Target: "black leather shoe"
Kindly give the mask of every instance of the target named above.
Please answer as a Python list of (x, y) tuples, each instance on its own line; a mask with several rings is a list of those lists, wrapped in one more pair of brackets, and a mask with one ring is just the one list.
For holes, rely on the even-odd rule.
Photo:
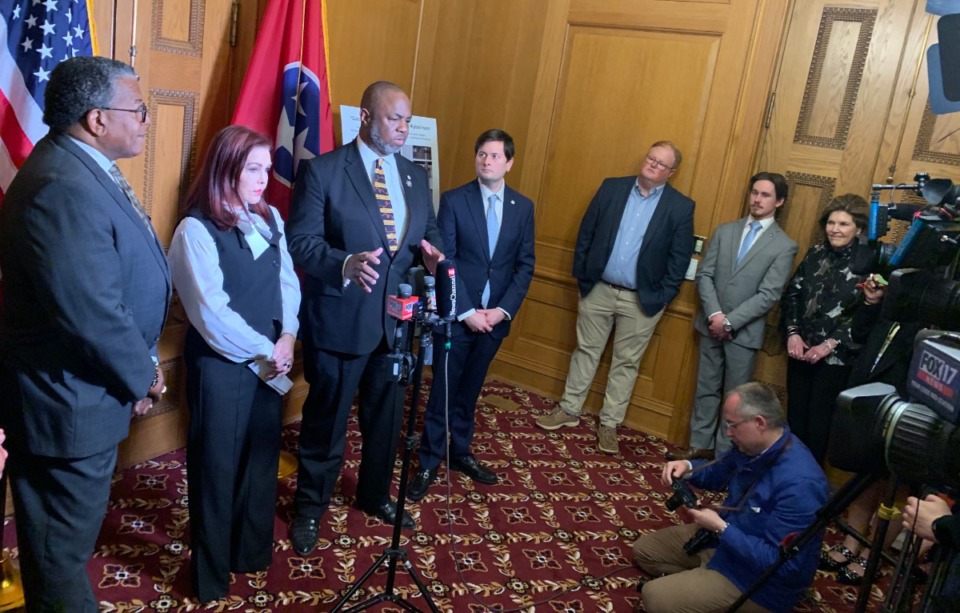
[(480, 483), (490, 485), (494, 485), (498, 483), (498, 475), (484, 466), (472, 455), (467, 455), (459, 458), (452, 458), (450, 462), (450, 469), (465, 474), (473, 480)]
[[(357, 505), (357, 507), (366, 514), (379, 518), (387, 525), (393, 526), (396, 518), (396, 502), (390, 500), (377, 507), (369, 508)], [(401, 526), (407, 529), (416, 529), (416, 523), (406, 510), (404, 510)]]
[(414, 502), (421, 500), (426, 494), (429, 488), (435, 480), (437, 476), (437, 468), (431, 469), (422, 468), (415, 473), (414, 478), (409, 487), (406, 494), (407, 499)]
[(677, 450), (666, 452), (665, 456), (668, 461), (683, 460), (694, 460), (699, 459), (712, 460), (715, 456), (715, 452), (711, 449), (689, 448), (678, 448)]
[(291, 522), (289, 529), (293, 548), (300, 556), (305, 556), (311, 553), (316, 546), (319, 528), (319, 520), (314, 518), (307, 517), (300, 515), (296, 515)]

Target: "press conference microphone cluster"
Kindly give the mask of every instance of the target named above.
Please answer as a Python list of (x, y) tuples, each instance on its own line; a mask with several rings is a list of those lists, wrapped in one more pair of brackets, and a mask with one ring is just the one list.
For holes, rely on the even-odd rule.
[(450, 259), (445, 259), (437, 264), (436, 292), (437, 296), (437, 315), (445, 323), (445, 334), (448, 340), (452, 335), (452, 322), (457, 318), (457, 286), (456, 263)]

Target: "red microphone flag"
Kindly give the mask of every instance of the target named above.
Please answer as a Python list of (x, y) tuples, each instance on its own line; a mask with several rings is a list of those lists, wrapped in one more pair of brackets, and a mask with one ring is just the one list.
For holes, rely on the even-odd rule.
[(266, 9), (247, 72), (233, 116), (232, 123), (246, 126), (274, 139), (275, 146), (272, 179), (267, 187), (266, 198), (286, 218), (299, 163), (335, 148), (326, 51), (327, 34), (320, 0), (271, 0)]

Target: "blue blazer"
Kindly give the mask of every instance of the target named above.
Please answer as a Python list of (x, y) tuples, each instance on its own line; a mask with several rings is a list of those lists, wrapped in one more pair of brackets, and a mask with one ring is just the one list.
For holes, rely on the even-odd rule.
[(0, 215), (0, 267), (3, 271), (4, 303), (0, 341), (4, 371), (0, 391), (6, 405), (3, 415), (4, 426), (12, 426), (33, 454), (69, 458), (83, 458), (109, 449), (127, 436), (133, 402), (145, 397), (154, 374), (152, 358), (168, 311), (171, 283), (164, 252), (154, 235), (148, 231), (114, 180), (66, 135), (53, 131), (38, 143), (8, 189)]
[[(694, 201), (666, 184), (640, 249), (637, 266), (637, 293), (640, 306), (647, 315), (652, 317), (658, 313), (676, 297), (689, 264), (693, 249), (693, 225)], [(600, 280), (613, 248), (630, 191), (636, 182), (636, 176), (605, 179), (585, 212), (580, 226), (575, 249), (573, 274), (578, 282), (581, 296), (586, 296)]]
[[(444, 255), (455, 260), (458, 274), (457, 315), (482, 307), (481, 296), (488, 279), (491, 290), (488, 308), (502, 308), (515, 318), (531, 282), (534, 270), (534, 209), (532, 201), (508, 186), (504, 190), (503, 217), (496, 247), (492, 259), (489, 253), (489, 244), (483, 198), (478, 180), (441, 194), (438, 223), (446, 250)], [(505, 319), (490, 332), (496, 338), (505, 338), (509, 333), (511, 320)], [(456, 326), (454, 331), (462, 331), (462, 327)]]
[[(289, 251), (294, 262), (305, 274), (301, 312), (304, 340), (314, 348), (354, 355), (373, 353), (383, 338), (392, 346), (397, 321), (386, 314), (386, 297), (397, 294), (398, 285), (404, 282), (409, 269), (421, 262), (420, 241), (424, 238), (443, 253), (444, 246), (438, 229), (431, 199), (427, 174), (423, 169), (398, 154), (394, 154), (404, 191), (407, 208), (406, 229), (396, 254), (390, 258), (385, 230), (367, 170), (364, 166), (355, 141), (304, 163), (300, 167), (292, 201), (289, 221), (286, 226)], [(343, 287), (342, 272), (344, 262), (349, 255), (384, 248), (377, 267), (379, 278), (370, 295), (354, 284)]]

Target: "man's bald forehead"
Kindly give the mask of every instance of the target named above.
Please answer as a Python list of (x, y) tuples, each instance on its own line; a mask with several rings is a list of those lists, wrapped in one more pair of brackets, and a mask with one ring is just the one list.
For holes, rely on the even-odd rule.
[(382, 99), (388, 93), (393, 92), (397, 92), (401, 94), (406, 95), (403, 89), (391, 82), (385, 81), (377, 81), (368, 86), (363, 93), (361, 101), (361, 107), (370, 110), (374, 108)]

